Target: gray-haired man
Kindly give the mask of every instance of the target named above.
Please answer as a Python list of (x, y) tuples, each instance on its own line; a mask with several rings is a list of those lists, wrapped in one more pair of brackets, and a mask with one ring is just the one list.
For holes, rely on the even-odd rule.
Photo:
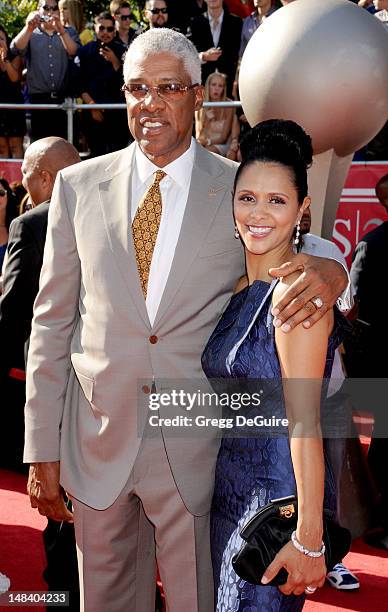
[[(33, 507), (57, 520), (73, 520), (64, 507), (58, 480), (73, 498), (83, 609), (92, 612), (150, 612), (154, 606), (156, 560), (170, 612), (211, 612), (214, 606), (209, 543), (209, 515), (218, 442), (210, 437), (169, 437), (167, 428), (157, 427), (150, 438), (147, 407), (136, 395), (140, 379), (144, 399), (166, 379), (201, 379), (200, 354), (245, 265), (239, 241), (235, 241), (230, 199), (236, 164), (207, 152), (192, 139), (193, 113), (201, 107), (203, 97), (197, 51), (184, 36), (172, 30), (154, 28), (139, 36), (130, 47), (125, 60), (124, 73), (129, 126), (136, 142), (125, 150), (82, 163), (79, 168), (62, 172), (57, 182), (51, 205), (45, 256), (30, 345), (27, 387), (25, 460), (31, 462), (29, 490)], [(341, 266), (331, 261), (321, 265), (324, 275), (306, 271), (307, 281), (299, 281), (296, 293), (304, 289), (303, 305), (322, 287), (321, 297), (326, 304), (334, 303), (339, 287), (347, 283)], [(307, 310), (292, 315), (294, 324), (306, 318)], [(309, 257), (303, 256), (299, 261), (309, 268)], [(139, 232), (139, 223), (145, 223), (146, 233)], [(288, 315), (295, 313), (295, 308), (288, 306)], [(167, 415), (162, 406), (158, 414)]]

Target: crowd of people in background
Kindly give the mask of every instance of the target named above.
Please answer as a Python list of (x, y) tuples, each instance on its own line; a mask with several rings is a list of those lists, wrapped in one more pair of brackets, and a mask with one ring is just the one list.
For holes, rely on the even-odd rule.
[[(252, 0), (243, 3), (238, 0), (139, 0), (135, 16), (133, 3), (120, 0), (112, 0), (99, 14), (91, 14), (87, 0), (38, 0), (36, 9), (27, 16), (24, 27), (18, 33), (8, 32), (0, 22), (0, 103), (62, 105), (68, 96), (84, 104), (124, 104), (124, 94), (120, 91), (124, 55), (129, 46), (139, 33), (151, 28), (173, 28), (188, 36), (198, 50), (202, 66), (202, 82), (207, 88), (206, 102), (238, 100), (238, 73), (241, 60), (249, 40), (266, 19), (281, 7), (297, 0)], [(67, 118), (64, 110), (22, 110), (0, 109), (0, 158), (22, 159), (27, 144), (39, 138), (50, 136), (67, 137)], [(126, 114), (124, 110), (107, 108), (92, 109), (74, 113), (74, 142), (83, 157), (93, 157), (125, 147), (132, 139), (126, 126)], [(241, 110), (232, 107), (219, 109), (213, 107), (197, 114), (196, 136), (199, 142), (211, 150), (235, 160), (239, 157), (239, 142), (247, 123)], [(386, 126), (372, 142), (359, 153), (357, 159), (379, 160), (388, 158), (388, 130)], [(374, 13), (384, 27), (388, 28), (388, 0), (348, 0), (358, 4), (360, 8)], [(214, 80), (225, 83), (220, 99), (209, 83)]]

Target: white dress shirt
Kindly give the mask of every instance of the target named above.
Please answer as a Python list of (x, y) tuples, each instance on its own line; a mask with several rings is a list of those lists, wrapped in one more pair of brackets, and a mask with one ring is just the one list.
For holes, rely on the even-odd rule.
[(379, 19), (382, 24), (386, 29), (388, 32), (388, 10), (384, 9), (375, 13), (374, 16), (378, 19)]
[[(181, 228), (188, 197), (195, 154), (195, 142), (192, 138), (189, 149), (177, 159), (163, 168), (166, 175), (160, 183), (160, 187), (162, 202), (162, 209), (161, 220), (152, 259), (147, 292), (146, 307), (151, 325), (153, 325), (167, 281), (170, 271)], [(132, 178), (131, 193), (131, 220), (133, 220), (140, 202), (147, 190), (154, 180), (154, 173), (161, 169), (152, 163), (142, 152), (138, 144), (136, 144), (135, 155), (135, 165)]]
[(217, 19), (217, 23), (215, 25), (215, 20), (208, 13), (208, 18), (211, 31), (213, 40), (214, 47), (218, 47), (218, 45), (220, 37), (222, 24), (224, 14), (223, 10), (220, 15)]

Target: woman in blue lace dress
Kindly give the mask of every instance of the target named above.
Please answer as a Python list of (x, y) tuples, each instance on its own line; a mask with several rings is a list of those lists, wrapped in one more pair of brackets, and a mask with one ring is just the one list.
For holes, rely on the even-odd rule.
[[(322, 551), (322, 505), (334, 512), (335, 506), (334, 484), (330, 467), (325, 463), (320, 424), (320, 401), (323, 378), (330, 376), (334, 351), (340, 340), (340, 315), (330, 308), (314, 326), (307, 329), (301, 325), (286, 333), (279, 328), (271, 313), (272, 302), (278, 301), (293, 279), (289, 277), (274, 282), (268, 273), (268, 269), (292, 260), (299, 246), (299, 225), (303, 212), (310, 204), (307, 189), (307, 169), (312, 161), (311, 139), (298, 125), (291, 121), (269, 120), (253, 128), (241, 145), (243, 159), (236, 176), (234, 194), (234, 213), (237, 237), (245, 244), (247, 278), (242, 280), (204, 350), (202, 361), (203, 368), (208, 377), (237, 382), (241, 390), (244, 386), (243, 381), (247, 378), (247, 389), (253, 390), (252, 380), (272, 381), (273, 390), (280, 386), (281, 392), (263, 393), (260, 408), (251, 407), (244, 416), (252, 417), (259, 413), (289, 419), (283, 435), (269, 435), (224, 437), (217, 462), (211, 533), (217, 612), (257, 612), (298, 611), (303, 608), (306, 593), (311, 593), (324, 584), (326, 570), (323, 556), (315, 557), (301, 553), (291, 541), (285, 545), (267, 569), (261, 586), (252, 585), (237, 577), (230, 562), (243, 543), (238, 533), (249, 518), (273, 499), (298, 493), (299, 511), (296, 538), (310, 553)], [(265, 586), (278, 572), (284, 566), (288, 573), (288, 581), (280, 587)], [(311, 308), (322, 307), (319, 302)]]

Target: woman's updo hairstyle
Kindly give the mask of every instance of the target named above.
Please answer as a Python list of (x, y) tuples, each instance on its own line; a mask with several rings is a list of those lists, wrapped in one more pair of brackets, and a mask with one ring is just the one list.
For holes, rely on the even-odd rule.
[(246, 166), (256, 162), (276, 163), (287, 167), (292, 171), (298, 196), (298, 203), (302, 203), (308, 192), (307, 181), (307, 169), (311, 166), (313, 153), (311, 138), (298, 124), (290, 120), (272, 119), (261, 122), (247, 132), (240, 144), (240, 149), (242, 161), (236, 174), (234, 186), (234, 192), (239, 177)]

